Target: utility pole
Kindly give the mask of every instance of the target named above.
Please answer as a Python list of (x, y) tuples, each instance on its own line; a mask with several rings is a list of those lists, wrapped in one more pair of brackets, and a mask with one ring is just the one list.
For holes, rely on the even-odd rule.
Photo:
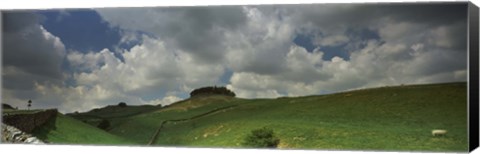
[(31, 105), (32, 101), (30, 99), (28, 102), (28, 110), (30, 110)]

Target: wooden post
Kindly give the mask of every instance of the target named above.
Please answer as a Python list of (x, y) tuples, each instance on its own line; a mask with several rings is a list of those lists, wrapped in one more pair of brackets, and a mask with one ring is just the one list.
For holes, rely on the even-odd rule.
[(32, 101), (30, 99), (28, 102), (28, 110), (30, 110), (31, 105)]

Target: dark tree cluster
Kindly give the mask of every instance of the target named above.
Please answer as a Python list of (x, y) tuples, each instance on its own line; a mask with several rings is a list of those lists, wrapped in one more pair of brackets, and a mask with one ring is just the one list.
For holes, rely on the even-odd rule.
[(120, 107), (127, 107), (127, 104), (125, 102), (121, 102), (117, 105)]
[(190, 97), (193, 97), (203, 95), (223, 95), (235, 97), (235, 93), (231, 91), (225, 87), (219, 87), (213, 86), (215, 87), (204, 87), (197, 89), (193, 90), (190, 94)]
[(99, 128), (105, 130), (110, 127), (110, 122), (108, 120), (104, 119), (96, 126)]

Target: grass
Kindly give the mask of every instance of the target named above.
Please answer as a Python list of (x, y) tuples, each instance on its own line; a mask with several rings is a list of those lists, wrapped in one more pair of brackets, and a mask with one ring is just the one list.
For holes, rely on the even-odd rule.
[(134, 106), (120, 107), (116, 105), (110, 105), (103, 108), (95, 109), (85, 113), (74, 113), (66, 114), (69, 116), (89, 124), (93, 126), (97, 126), (103, 119), (105, 119), (109, 121), (111, 125), (111, 127), (114, 127), (120, 124), (126, 119), (123, 118), (126, 118), (134, 116), (139, 114), (148, 113), (148, 112), (157, 110), (161, 108), (161, 106), (144, 105), (138, 106)]
[(133, 144), (135, 143), (126, 139), (116, 136), (97, 128), (79, 121), (70, 117), (58, 113), (57, 116), (48, 122), (43, 126), (34, 130), (32, 134), (36, 136), (40, 139), (54, 144), (84, 144), (107, 145), (118, 145)]
[[(341, 150), (424, 151), (434, 151), (465, 152), (468, 148), (467, 123), (467, 88), (466, 83), (447, 83), (445, 84), (417, 85), (375, 88), (325, 95), (288, 98), (266, 99), (243, 99), (221, 96), (213, 96), (189, 99), (174, 104), (165, 108), (157, 109), (127, 117), (113, 118), (115, 125), (109, 132), (140, 144), (145, 144), (149, 141), (161, 122), (167, 120), (187, 118), (207, 112), (217, 108), (233, 105), (237, 106), (227, 110), (184, 122), (167, 123), (161, 130), (154, 145), (171, 146), (208, 147), (242, 147), (241, 143), (252, 130), (267, 127), (272, 128), (280, 141), (279, 148), (286, 149), (318, 149)], [(430, 131), (434, 129), (445, 129), (449, 131), (445, 137), (433, 137)]]
[[(466, 84), (444, 84), (442, 85), (428, 85), (379, 88), (328, 95), (266, 100), (244, 100), (241, 106), (229, 111), (183, 123), (171, 124), (166, 126), (159, 136), (157, 144), (176, 146), (180, 145), (206, 147), (239, 147), (245, 136), (252, 130), (267, 126), (273, 129), (280, 139), (280, 148), (325, 149), (355, 150), (359, 149), (368, 150), (383, 150), (387, 151), (394, 150), (417, 151), (466, 151), (468, 147), (467, 127)], [(447, 129), (450, 133), (445, 137), (432, 137), (430, 133), (431, 129)]]
[(103, 118), (118, 118), (131, 116), (155, 110), (161, 108), (161, 106), (144, 105), (138, 106), (130, 106), (122, 107), (115, 105), (110, 105), (103, 108), (95, 109), (94, 109), (88, 112), (80, 114), (76, 114), (74, 113), (68, 115), (75, 116), (87, 116)]
[(221, 96), (213, 96), (215, 97), (203, 98), (197, 98), (193, 100), (189, 100), (178, 103), (165, 108), (154, 111), (144, 114), (137, 115), (130, 117), (122, 119), (115, 119), (121, 121), (114, 127), (108, 131), (114, 134), (127, 138), (131, 139), (136, 142), (144, 144), (147, 144), (148, 142), (155, 133), (155, 132), (160, 125), (162, 121), (166, 120), (187, 118), (201, 114), (220, 107), (225, 107), (231, 105), (235, 99)]

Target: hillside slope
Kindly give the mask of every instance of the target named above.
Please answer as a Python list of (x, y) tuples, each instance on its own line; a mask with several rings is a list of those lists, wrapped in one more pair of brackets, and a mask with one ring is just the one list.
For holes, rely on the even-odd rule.
[(58, 113), (56, 117), (52, 119), (43, 126), (34, 130), (32, 134), (44, 141), (55, 144), (85, 144), (108, 145), (131, 144), (135, 143), (126, 139), (116, 136), (97, 128), (62, 114)]
[(133, 116), (146, 113), (157, 110), (163, 108), (160, 106), (145, 105), (137, 106), (127, 106), (123, 107), (116, 105), (111, 105), (101, 108), (94, 109), (90, 111), (82, 113), (74, 113), (66, 114), (66, 115), (74, 118), (81, 121), (96, 127), (103, 120), (108, 120), (110, 126), (107, 130), (117, 126), (118, 125), (122, 123), (123, 123), (124, 119)]
[[(325, 95), (270, 99), (244, 99), (221, 96), (214, 96), (191, 98), (165, 107), (134, 115), (116, 118), (116, 123), (108, 132), (131, 140), (138, 144), (145, 145), (154, 137), (153, 145), (170, 146), (209, 147), (243, 147), (241, 143), (250, 131), (266, 126), (273, 129), (280, 140), (279, 148), (292, 149), (330, 149), (349, 150), (424, 151), (466, 151), (468, 147), (467, 124), (467, 83), (447, 83), (443, 84), (417, 85), (375, 88)], [(448, 129), (448, 134), (443, 137), (434, 137), (430, 134), (432, 129)], [(217, 109), (224, 108), (229, 106), (233, 107), (210, 114), (204, 114)], [(190, 119), (176, 122), (175, 119)], [(169, 122), (162, 124), (165, 120)]]
[(178, 102), (167, 107), (146, 113), (124, 118), (112, 119), (110, 120), (115, 120), (119, 122), (113, 127), (109, 131), (110, 133), (130, 139), (134, 141), (145, 145), (148, 144), (151, 139), (155, 134), (157, 129), (160, 127), (162, 122), (166, 120), (181, 119), (188, 118), (208, 112), (215, 109), (229, 106), (237, 104), (239, 99), (231, 97), (225, 96), (210, 96), (208, 97), (200, 97), (192, 99), (188, 99), (183, 101)]
[[(238, 106), (228, 111), (189, 121), (169, 124), (164, 126), (158, 137), (156, 145), (216, 147), (240, 147), (245, 136), (252, 130), (266, 126), (274, 129), (280, 140), (280, 148), (345, 149), (428, 151), (465, 151), (467, 147), (467, 96), (465, 83), (450, 83), (448, 84), (419, 85), (392, 87), (386, 87), (362, 90), (327, 95), (290, 98), (245, 100), (241, 99), (233, 99), (228, 102), (220, 103), (210, 103), (215, 105), (205, 106), (183, 113), (156, 112), (132, 117), (132, 121), (143, 121), (146, 125), (159, 126), (155, 122), (164, 119), (173, 119), (201, 109), (208, 110), (220, 105), (233, 104), (238, 104)], [(431, 137), (431, 129), (446, 129), (450, 132), (444, 137)], [(116, 130), (111, 133), (122, 134)], [(117, 130), (126, 127), (118, 126)]]

